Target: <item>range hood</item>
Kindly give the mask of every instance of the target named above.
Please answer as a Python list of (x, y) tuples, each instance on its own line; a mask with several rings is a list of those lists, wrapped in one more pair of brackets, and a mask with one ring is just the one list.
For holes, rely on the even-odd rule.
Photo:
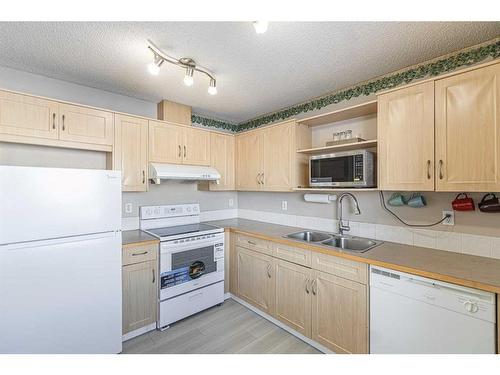
[(215, 168), (203, 166), (184, 165), (178, 164), (156, 163), (150, 163), (150, 172), (149, 176), (153, 183), (160, 184), (160, 180), (181, 180), (204, 181), (218, 181), (221, 177), (220, 173)]

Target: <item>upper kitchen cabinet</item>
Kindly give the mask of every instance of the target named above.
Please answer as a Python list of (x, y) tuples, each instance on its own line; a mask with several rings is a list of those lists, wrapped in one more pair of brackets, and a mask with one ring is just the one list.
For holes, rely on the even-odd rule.
[(178, 164), (182, 163), (183, 126), (169, 124), (153, 121), (149, 121), (149, 161), (154, 162), (171, 163)]
[(236, 186), (237, 190), (247, 190), (251, 191), (256, 190), (260, 190), (262, 182), (261, 175), (263, 168), (263, 133), (260, 131), (254, 131), (246, 133), (240, 134), (236, 136), (237, 163), (236, 166)]
[(436, 191), (500, 191), (500, 65), (499, 63), (448, 77), (436, 81), (435, 91), (436, 99), (436, 125)]
[(149, 161), (154, 162), (179, 164), (202, 165), (206, 166), (210, 165), (210, 132), (208, 131), (187, 126), (171, 124), (154, 121), (149, 121)]
[(235, 137), (232, 135), (212, 132), (210, 135), (210, 166), (216, 169), (221, 175), (221, 177), (218, 184), (214, 182), (209, 182), (209, 189), (214, 191), (229, 190), (235, 190)]
[(188, 126), (183, 128), (183, 135), (184, 139), (183, 146), (183, 164), (206, 166), (210, 166), (210, 131), (200, 129)]
[(383, 94), (378, 97), (378, 116), (377, 120), (378, 140), (378, 185), (381, 190), (406, 190), (429, 191), (434, 190), (434, 82), (427, 82)]
[(146, 191), (148, 184), (148, 121), (146, 120), (130, 116), (115, 114), (115, 139), (113, 155), (114, 159), (114, 169), (121, 170), (122, 174), (122, 191)]
[(311, 131), (307, 125), (298, 124), (293, 120), (244, 133), (237, 136), (237, 190), (279, 191), (289, 191), (300, 185), (307, 185), (308, 173), (308, 161), (307, 156), (297, 153), (298, 149), (311, 147)]
[(58, 139), (59, 120), (58, 113), (58, 102), (38, 98), (4, 91), (0, 91), (0, 133), (12, 135), (52, 139)]
[(96, 144), (113, 146), (113, 113), (109, 112), (80, 106), (64, 104), (59, 104), (60, 123), (59, 132), (59, 140)]

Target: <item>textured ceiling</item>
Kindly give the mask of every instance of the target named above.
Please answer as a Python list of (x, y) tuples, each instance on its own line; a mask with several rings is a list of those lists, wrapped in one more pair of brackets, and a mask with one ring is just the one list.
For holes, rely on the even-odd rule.
[[(232, 122), (240, 122), (411, 65), (500, 36), (500, 22), (363, 22), (271, 22), (267, 33), (257, 36), (250, 22), (135, 22), (35, 23), (1, 22), (0, 27), (0, 65), (44, 75), (155, 102), (164, 98), (191, 105), (195, 113)], [(187, 88), (182, 82), (184, 72), (179, 68), (164, 63), (160, 76), (151, 76), (145, 67), (153, 58), (147, 47), (147, 39), (151, 39), (168, 54), (177, 57), (192, 57), (200, 64), (212, 70), (217, 77), (218, 96), (207, 95), (208, 78), (195, 74), (195, 85)]]

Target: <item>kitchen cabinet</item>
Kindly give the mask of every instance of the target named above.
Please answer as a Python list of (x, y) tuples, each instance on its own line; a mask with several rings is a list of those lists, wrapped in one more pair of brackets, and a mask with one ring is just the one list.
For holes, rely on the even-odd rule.
[(113, 113), (109, 112), (75, 105), (63, 104), (59, 104), (60, 125), (59, 130), (59, 140), (96, 144), (112, 146), (114, 137), (113, 130)]
[(192, 127), (165, 123), (154, 121), (149, 121), (149, 161), (154, 162), (180, 164), (201, 165), (208, 166), (210, 163), (210, 132)]
[(148, 156), (147, 152), (148, 142), (148, 121), (144, 119), (123, 115), (115, 114), (115, 143), (113, 152), (114, 162), (114, 169), (122, 171), (122, 191), (147, 191), (148, 183)]
[(274, 306), (275, 280), (273, 276), (273, 259), (269, 256), (240, 247), (236, 247), (237, 265), (237, 289), (239, 297), (258, 308), (262, 311), (270, 315), (274, 315)]
[(124, 247), (123, 252), (122, 283), (122, 303), (123, 307), (122, 314), (122, 335), (135, 330), (155, 323), (157, 319), (158, 285), (157, 259), (158, 245), (135, 245), (131, 244)]
[(436, 101), (435, 105), (436, 165), (436, 191), (500, 191), (500, 64), (495, 64), (445, 78), (436, 80), (435, 87)]
[(262, 152), (263, 148), (263, 133), (260, 131), (253, 131), (246, 133), (240, 134), (236, 136), (237, 162), (236, 171), (236, 186), (237, 190), (256, 191), (261, 189), (262, 180), (261, 179), (261, 175), (263, 168)]
[(306, 148), (311, 146), (311, 131), (307, 125), (298, 124), (294, 121), (288, 121), (283, 123), (273, 125), (260, 129), (250, 131), (236, 136), (237, 140), (237, 189), (247, 191), (291, 191), (294, 187), (307, 185), (308, 175), (308, 160), (306, 155), (300, 155), (295, 152), (300, 148)]
[(378, 116), (377, 120), (378, 142), (378, 187), (382, 190), (403, 190), (434, 191), (434, 82), (427, 82), (384, 94), (378, 97)]
[(274, 263), (276, 284), (275, 295), (275, 318), (307, 337), (311, 336), (311, 324), (312, 308), (311, 310), (312, 296), (311, 286), (312, 282), (312, 270), (308, 268), (278, 259), (274, 259)]
[(218, 184), (214, 182), (209, 182), (209, 190), (218, 191), (226, 191), (235, 190), (235, 139), (234, 135), (211, 132), (210, 137), (210, 166), (216, 169), (221, 175), (221, 177)]
[(319, 271), (314, 271), (314, 276), (312, 288), (312, 339), (338, 353), (368, 353), (368, 321), (367, 286), (362, 284)]
[(234, 295), (251, 304), (301, 334), (338, 353), (368, 353), (368, 268), (366, 264), (258, 238), (238, 233), (232, 236), (231, 249), (229, 290)]
[(58, 139), (59, 129), (58, 103), (54, 101), (42, 99), (26, 95), (18, 94), (4, 91), (0, 91), (0, 133), (14, 135), (52, 139)]
[(210, 132), (192, 127), (187, 126), (183, 128), (183, 164), (206, 166), (210, 166)]

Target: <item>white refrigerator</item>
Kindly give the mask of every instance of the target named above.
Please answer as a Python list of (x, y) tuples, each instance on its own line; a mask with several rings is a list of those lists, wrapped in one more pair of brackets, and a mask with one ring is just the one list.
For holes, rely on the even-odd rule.
[(119, 171), (0, 166), (0, 353), (121, 353), (122, 310), (121, 273), (121, 177)]

